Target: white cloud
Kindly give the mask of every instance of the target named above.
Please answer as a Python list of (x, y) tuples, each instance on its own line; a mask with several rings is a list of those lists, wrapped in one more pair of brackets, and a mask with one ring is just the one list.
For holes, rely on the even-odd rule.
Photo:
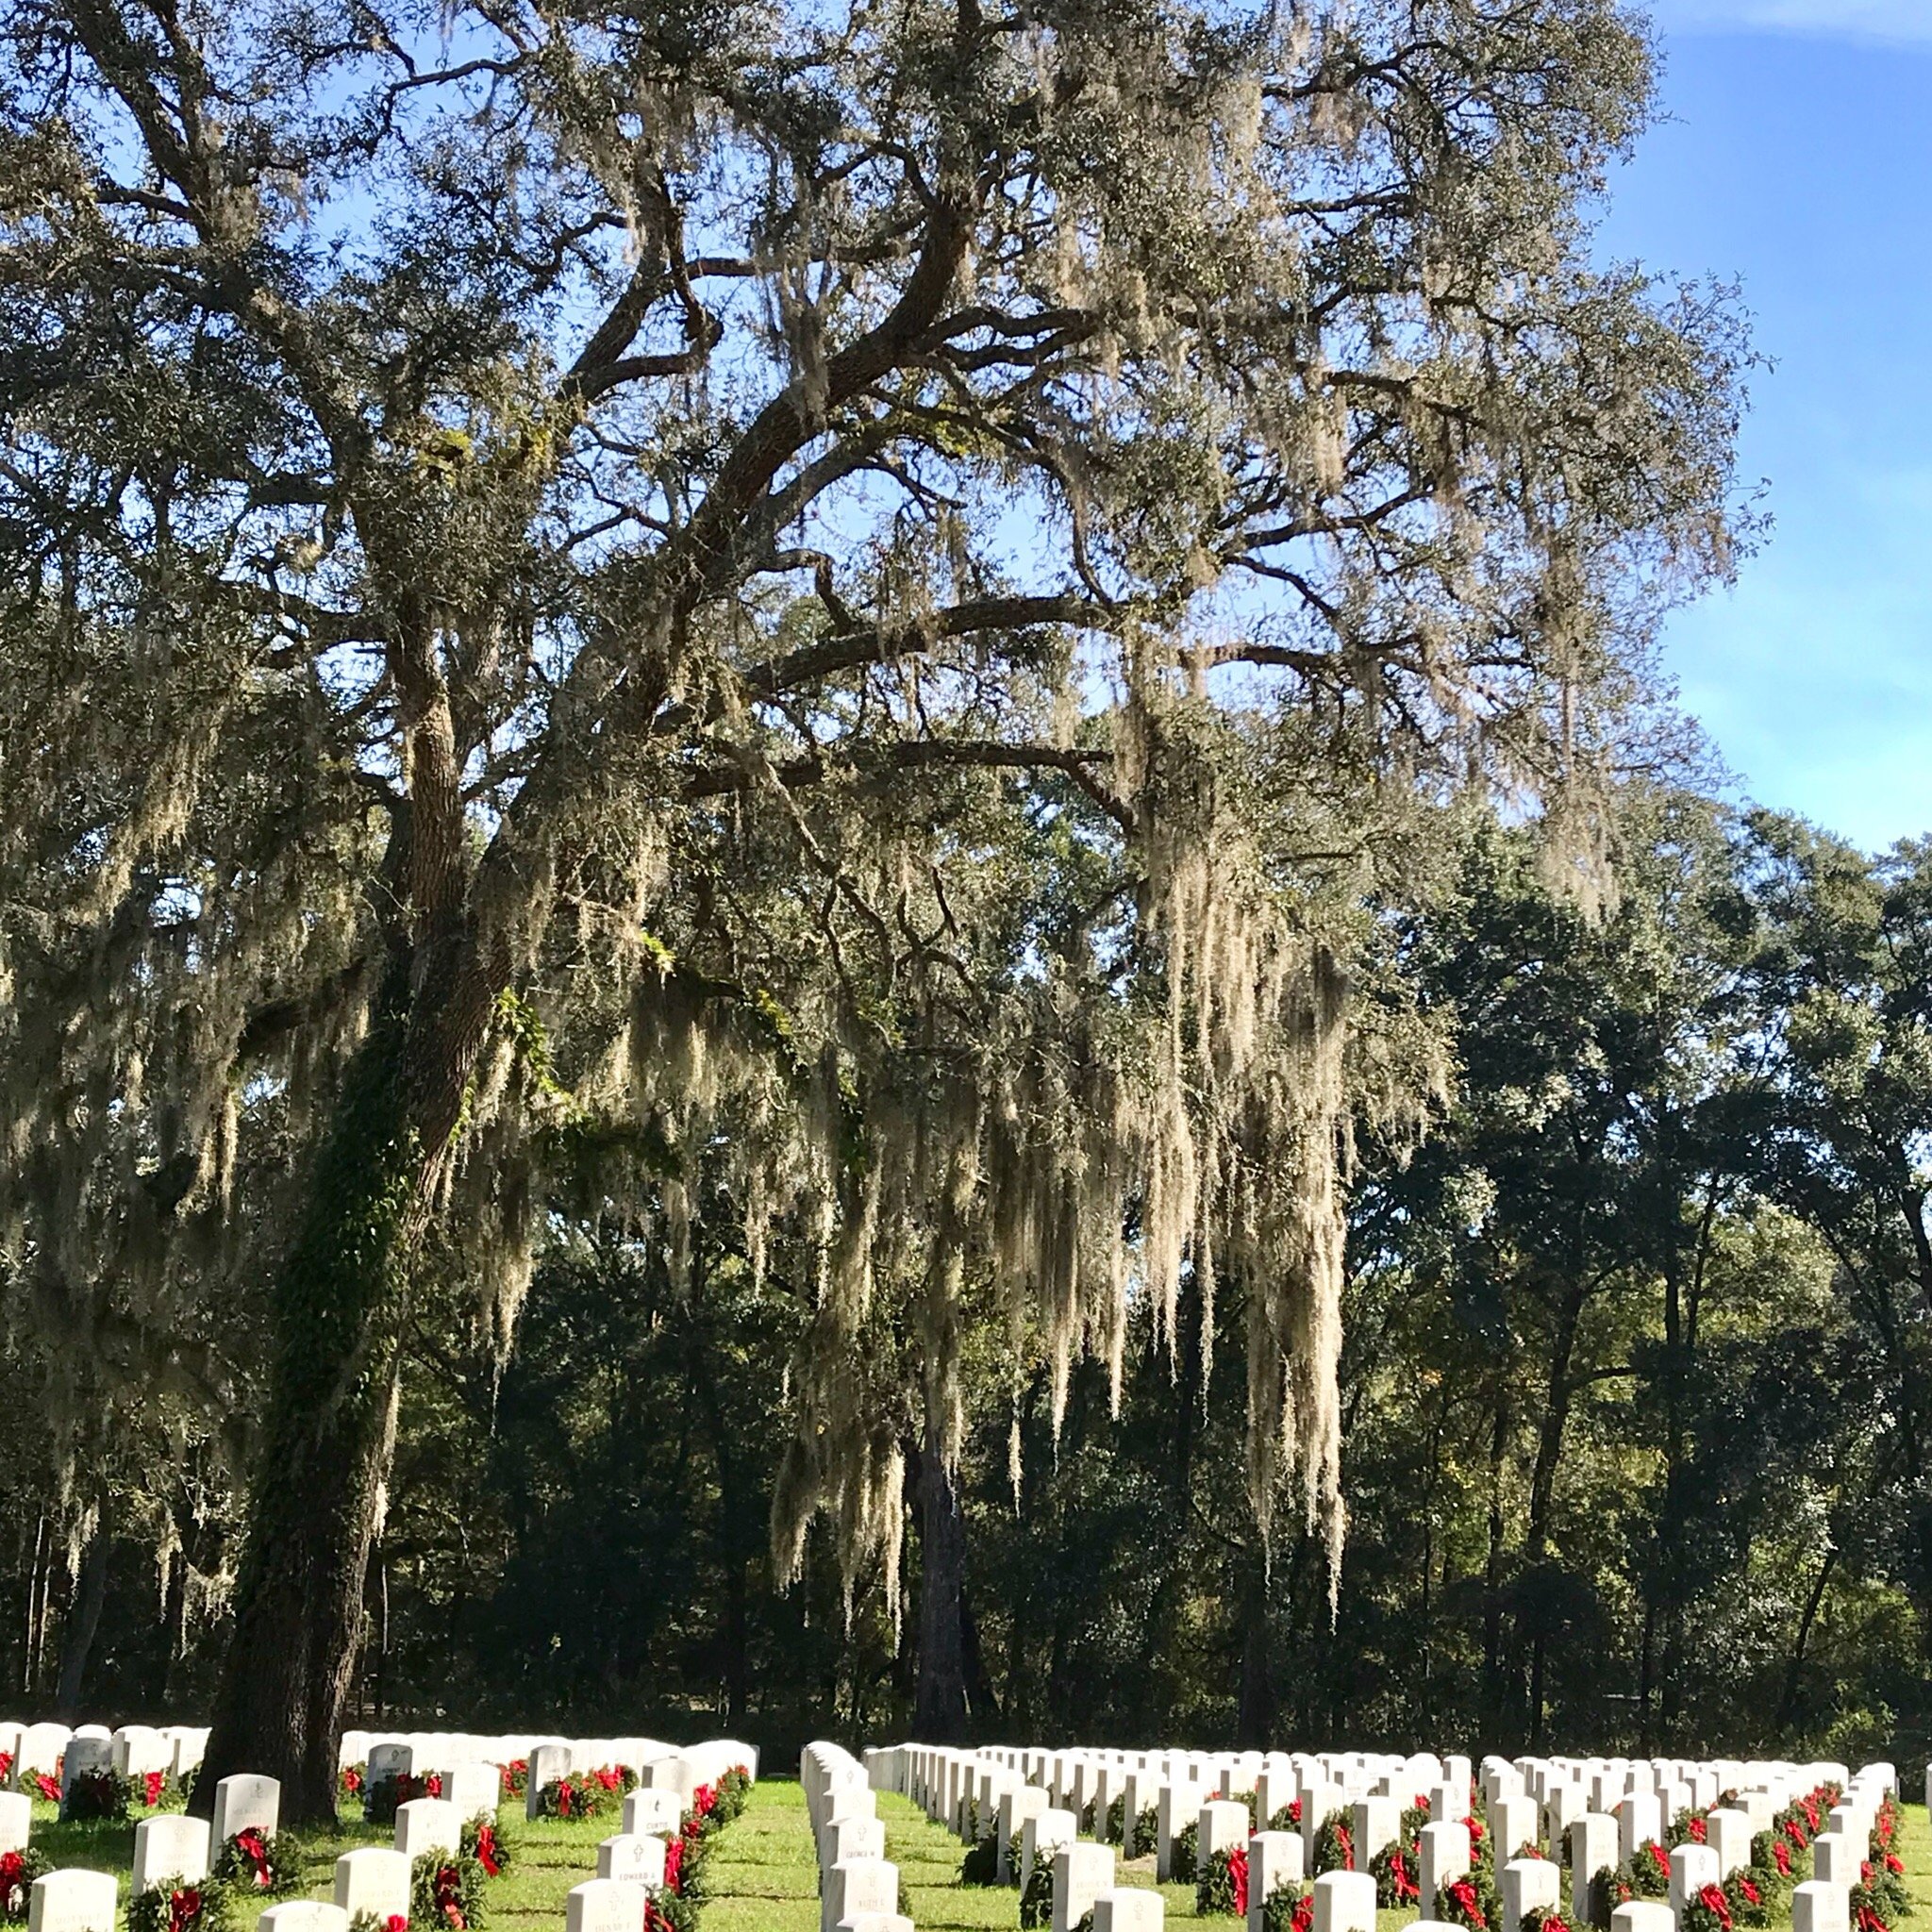
[(1652, 9), (1659, 25), (1667, 31), (1752, 30), (1818, 34), (1866, 40), (1932, 43), (1932, 0), (1652, 0)]

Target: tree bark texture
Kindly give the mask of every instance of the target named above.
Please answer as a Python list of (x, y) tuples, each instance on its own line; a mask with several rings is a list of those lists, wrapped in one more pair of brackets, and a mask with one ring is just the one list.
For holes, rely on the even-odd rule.
[(310, 1187), (308, 1208), (273, 1290), (276, 1343), (229, 1652), (193, 1809), (207, 1816), (218, 1779), (242, 1771), (279, 1779), (285, 1824), (328, 1823), (335, 1815), (339, 1736), (362, 1634), (364, 1587), (393, 1449), (398, 1375), (412, 1251), (459, 1113), (462, 1084), (487, 1032), (491, 1001), (476, 992), (442, 999), (433, 985), (407, 992), (394, 970), (375, 1024), (354, 1059)]
[(929, 1440), (920, 1460), (921, 1561), (920, 1638), (914, 1724), (915, 1735), (940, 1743), (964, 1742), (968, 1726), (965, 1666), (964, 1603), (966, 1544), (964, 1521), (956, 1489), (934, 1442)]

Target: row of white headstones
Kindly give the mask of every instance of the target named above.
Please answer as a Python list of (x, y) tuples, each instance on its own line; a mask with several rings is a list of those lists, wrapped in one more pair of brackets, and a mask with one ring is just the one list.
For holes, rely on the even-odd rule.
[(912, 1921), (898, 1911), (899, 1873), (896, 1864), (885, 1857), (884, 1827), (876, 1813), (875, 1790), (899, 1788), (874, 1785), (865, 1766), (838, 1744), (819, 1741), (808, 1744), (801, 1756), (800, 1775), (816, 1848), (821, 1903), (821, 1932), (913, 1932)]
[[(1470, 1871), (1469, 1795), (1478, 1776), (1494, 1845), (1505, 1932), (1520, 1932), (1524, 1914), (1560, 1906), (1562, 1868), (1551, 1857), (1514, 1856), (1521, 1848), (1566, 1845), (1571, 1856), (1571, 1916), (1587, 1924), (1594, 1878), (1663, 1837), (1679, 1811), (1709, 1809), (1724, 1792), (1732, 1804), (1708, 1812), (1706, 1840), (1672, 1850), (1669, 1902), (1635, 1901), (1612, 1912), (1612, 1932), (1674, 1932), (1688, 1901), (1750, 1862), (1752, 1841), (1788, 1804), (1829, 1782), (1844, 1794), (1813, 1845), (1814, 1878), (1794, 1889), (1793, 1932), (1849, 1932), (1851, 1889), (1867, 1856), (1879, 1806), (1898, 1786), (1893, 1765), (1774, 1761), (1540, 1757), (1391, 1756), (1367, 1753), (1244, 1754), (949, 1748), (905, 1744), (866, 1750), (858, 1768), (868, 1791), (902, 1792), (960, 1836), (994, 1837), (999, 1879), (1028, 1888), (1037, 1860), (1053, 1861), (1053, 1932), (1071, 1932), (1091, 1910), (1096, 1932), (1159, 1932), (1165, 1909), (1158, 1893), (1115, 1885), (1115, 1848), (1080, 1838), (1083, 1819), (1099, 1827), (1117, 1799), (1124, 1817), (1123, 1857), (1154, 1855), (1159, 1880), (1172, 1877), (1176, 1838), (1192, 1823), (1200, 1862), (1239, 1846), (1247, 1851), (1250, 1932), (1260, 1932), (1268, 1896), (1283, 1888), (1303, 1889), (1324, 1823), (1339, 1811), (1348, 1819), (1357, 1870), (1322, 1874), (1311, 1884), (1314, 1932), (1376, 1932), (1376, 1887), (1369, 1862), (1398, 1839), (1403, 1809), (1424, 1796), (1431, 1822), (1420, 1832), (1417, 1881), (1423, 1913), (1433, 1908), (1439, 1890)], [(1268, 1830), (1268, 1822), (1299, 1800), (1299, 1830)], [(1141, 1818), (1155, 1812), (1153, 1843), (1137, 1843)], [(1418, 1917), (1413, 1932), (1456, 1932), (1428, 1917)], [(841, 1797), (826, 1807), (838, 1855)], [(1256, 1792), (1257, 1831), (1241, 1793)], [(1009, 1849), (1019, 1840), (1020, 1870), (1009, 1869)]]
[[(425, 1856), (456, 1856), (467, 1822), (496, 1819), (506, 1766), (521, 1758), (528, 1764), (525, 1818), (538, 1818), (545, 1783), (624, 1763), (637, 1771), (641, 1783), (624, 1801), (623, 1830), (599, 1843), (597, 1875), (573, 1888), (566, 1902), (566, 1932), (642, 1932), (648, 1892), (665, 1881), (667, 1842), (680, 1831), (697, 1791), (737, 1767), (757, 1777), (757, 1748), (727, 1739), (683, 1748), (650, 1740), (351, 1732), (343, 1737), (341, 1764), (364, 1763), (367, 1783), (432, 1769), (440, 1774), (442, 1796), (408, 1799), (396, 1807), (393, 1848), (358, 1847), (336, 1859), (332, 1902), (289, 1899), (261, 1912), (256, 1932), (346, 1932), (357, 1914), (408, 1918), (413, 1863)], [(280, 1786), (273, 1777), (237, 1774), (216, 1784), (210, 1820), (161, 1813), (136, 1824), (130, 1896), (169, 1879), (195, 1886), (207, 1878), (213, 1852), (245, 1830), (272, 1839), (279, 1825)], [(33, 1726), (0, 1726), (0, 1751), (9, 1728), (36, 1733), (25, 1775), (60, 1770), (63, 1801), (77, 1775), (105, 1768), (134, 1777), (157, 1769), (192, 1770), (199, 1762), (207, 1730)], [(119, 1888), (113, 1874), (62, 1867), (36, 1878), (30, 1895), (29, 1932), (115, 1932)], [(0, 1793), (0, 1853), (28, 1847), (32, 1804), (24, 1792)], [(62, 1748), (49, 1757), (45, 1740), (64, 1732)], [(174, 1753), (168, 1767), (158, 1763), (160, 1739)]]

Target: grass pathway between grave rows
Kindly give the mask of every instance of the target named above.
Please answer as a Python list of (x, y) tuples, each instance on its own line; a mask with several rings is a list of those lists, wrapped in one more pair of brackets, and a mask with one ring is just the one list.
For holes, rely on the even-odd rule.
[[(703, 1932), (818, 1932), (819, 1911), (813, 1850), (802, 1790), (794, 1780), (773, 1778), (754, 1786), (744, 1813), (716, 1840), (708, 1867)], [(900, 1866), (917, 1932), (1016, 1932), (1018, 1894), (1011, 1889), (960, 1885), (960, 1843), (904, 1797), (881, 1793), (877, 1805), (886, 1828), (887, 1855)], [(487, 1890), (490, 1924), (505, 1932), (534, 1932), (537, 1925), (561, 1926), (567, 1891), (595, 1873), (597, 1843), (621, 1826), (615, 1815), (590, 1821), (525, 1823), (519, 1803), (499, 1813), (517, 1841), (517, 1863)], [(55, 1864), (113, 1872), (125, 1894), (132, 1847), (132, 1825), (59, 1824), (52, 1808), (36, 1802), (32, 1843)], [(358, 1844), (390, 1844), (393, 1834), (365, 1825), (358, 1811), (345, 1811), (336, 1832), (292, 1833), (302, 1854), (303, 1895), (330, 1897), (335, 1857)], [(1932, 1821), (1920, 1804), (1906, 1806), (1901, 1844), (1920, 1932), (1932, 1932)], [(1170, 1920), (1195, 1920), (1192, 1887), (1160, 1886)], [(1117, 1867), (1124, 1885), (1154, 1887), (1151, 1858)], [(1397, 1932), (1418, 1915), (1410, 1908), (1379, 1913), (1378, 1932)], [(237, 1932), (253, 1932), (245, 1914)]]

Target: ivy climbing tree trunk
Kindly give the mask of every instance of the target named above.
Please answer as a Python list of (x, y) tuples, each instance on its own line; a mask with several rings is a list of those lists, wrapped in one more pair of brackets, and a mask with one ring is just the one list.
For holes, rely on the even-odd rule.
[(307, 1211), (273, 1291), (275, 1343), (232, 1639), (193, 1808), (207, 1816), (218, 1779), (246, 1770), (279, 1779), (285, 1823), (329, 1823), (335, 1816), (339, 1736), (362, 1636), (364, 1587), (393, 1454), (398, 1373), (408, 1305), (411, 1257), (459, 1117), (464, 1084), (487, 1032), (492, 996), (474, 972), (432, 974), (412, 991), (409, 953), (395, 956), (374, 1026), (357, 1054), (309, 1186)]

